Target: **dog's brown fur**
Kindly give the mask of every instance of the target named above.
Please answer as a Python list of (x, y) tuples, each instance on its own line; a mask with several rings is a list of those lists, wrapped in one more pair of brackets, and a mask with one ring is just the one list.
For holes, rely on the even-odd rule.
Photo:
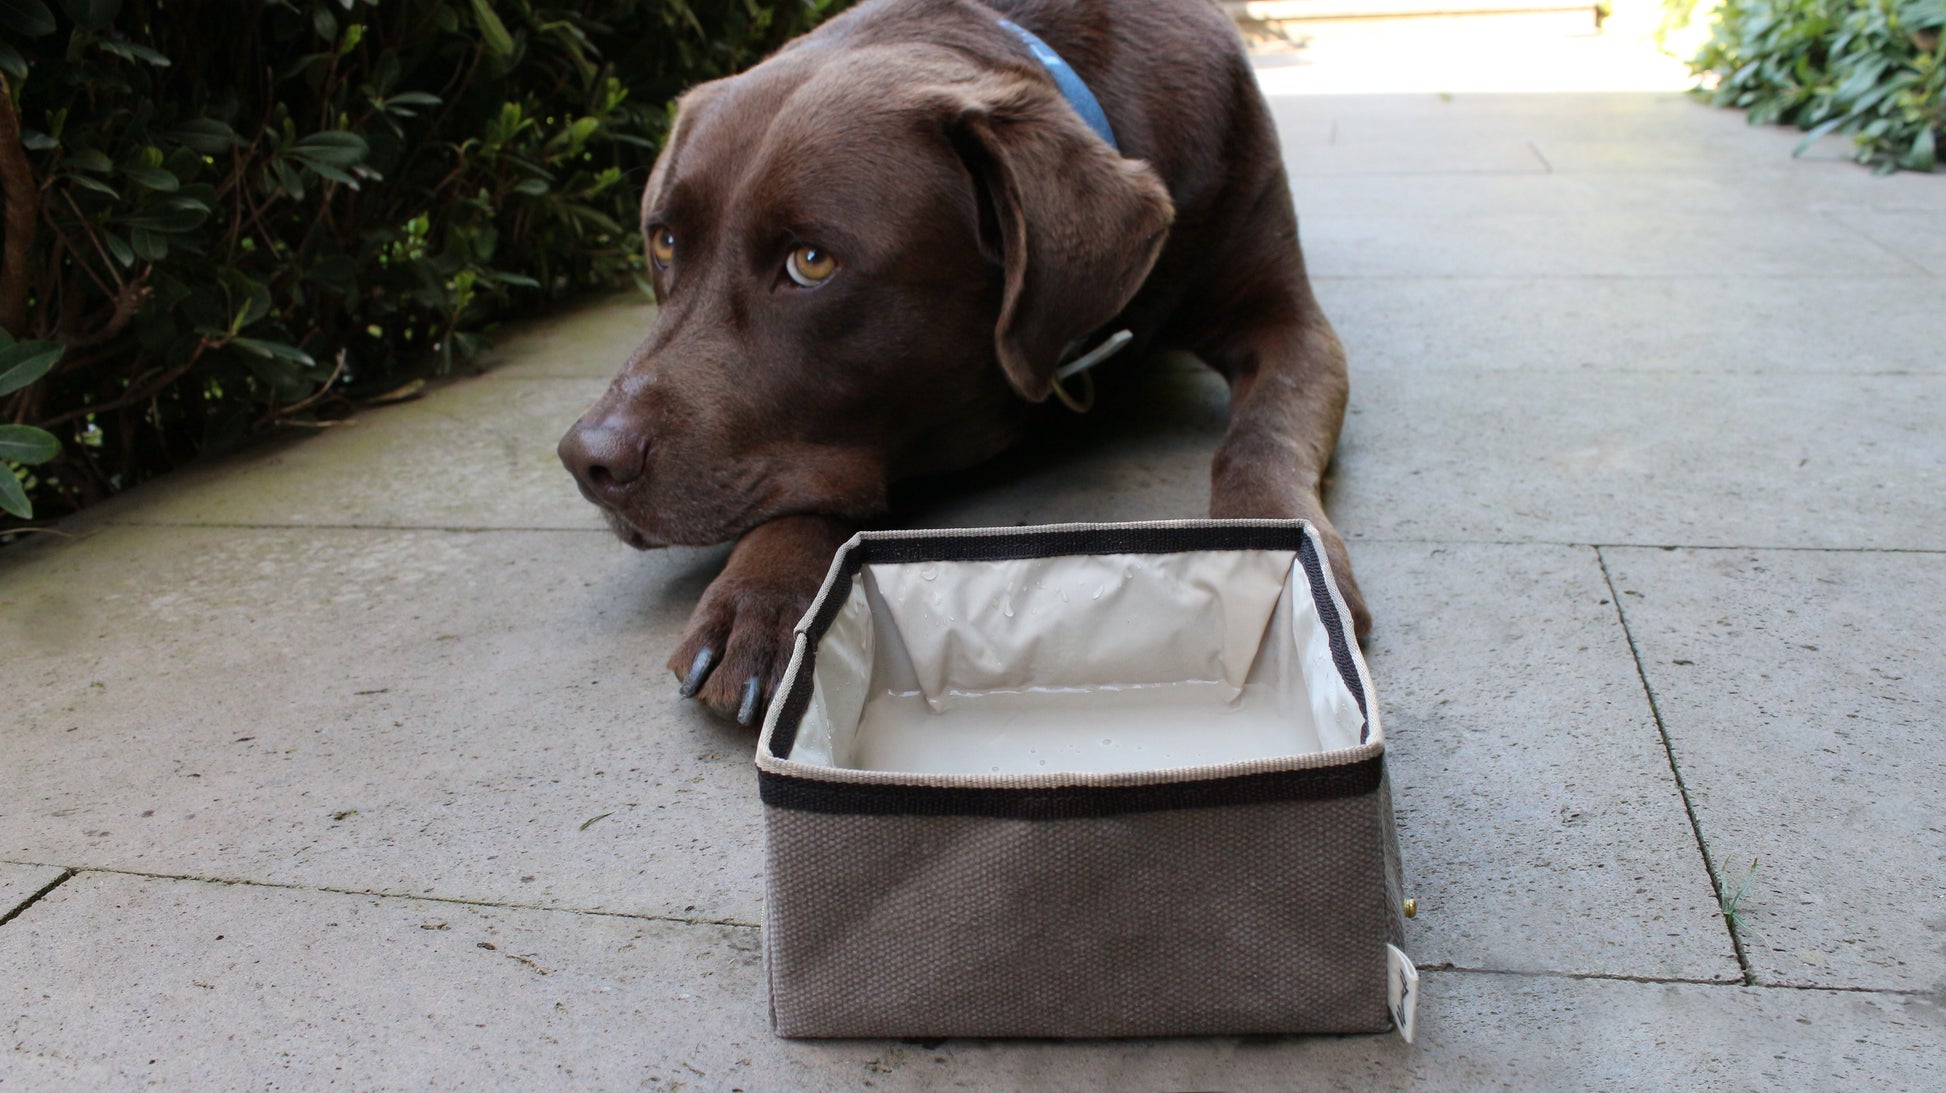
[[(1211, 516), (1307, 518), (1318, 525), (1361, 634), (1370, 626), (1340, 541), (1319, 503), (1320, 482), (1338, 437), (1347, 392), (1343, 354), (1308, 285), (1277, 138), (1234, 27), (1210, 0), (872, 0), (792, 43), (751, 71), (689, 91), (643, 198), (644, 231), (672, 231), (675, 257), (652, 272), (661, 306), (652, 329), (601, 400), (563, 438), (560, 455), (623, 539), (639, 547), (738, 541), (723, 572), (706, 592), (669, 664), (709, 706), (750, 719), (768, 697), (790, 651), (791, 628), (816, 591), (834, 548), (885, 507), (888, 484), (901, 477), (968, 466), (998, 453), (1021, 435), (1065, 345), (1100, 328), (1133, 330), (1135, 346), (1191, 349), (1226, 378), (1233, 394), (1229, 428), (1213, 459)], [(1041, 65), (996, 21), (1003, 16), (1039, 34), (1085, 79), (1113, 124), (1119, 155), (1084, 125)], [(787, 254), (804, 243), (826, 249), (841, 265), (822, 287), (801, 290), (783, 274)]]

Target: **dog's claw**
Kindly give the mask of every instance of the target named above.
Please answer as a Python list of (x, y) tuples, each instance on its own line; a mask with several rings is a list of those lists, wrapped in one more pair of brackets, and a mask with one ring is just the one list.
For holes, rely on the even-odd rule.
[(742, 701), (737, 716), (738, 722), (746, 727), (753, 724), (759, 711), (761, 690), (759, 677), (753, 675), (747, 679), (743, 689)]
[(715, 658), (715, 653), (712, 648), (704, 647), (697, 654), (687, 675), (681, 683), (679, 691), (682, 698), (693, 698), (707, 680)]

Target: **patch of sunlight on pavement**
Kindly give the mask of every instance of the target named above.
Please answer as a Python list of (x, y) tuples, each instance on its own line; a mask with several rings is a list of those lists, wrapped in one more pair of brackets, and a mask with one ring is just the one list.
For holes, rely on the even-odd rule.
[(1697, 83), (1681, 60), (1658, 50), (1653, 39), (1654, 22), (1632, 9), (1596, 30), (1591, 12), (1569, 12), (1305, 21), (1280, 24), (1287, 41), (1254, 45), (1254, 59), (1260, 83), (1266, 95), (1454, 94), (1570, 92), (1667, 92), (1687, 89)]

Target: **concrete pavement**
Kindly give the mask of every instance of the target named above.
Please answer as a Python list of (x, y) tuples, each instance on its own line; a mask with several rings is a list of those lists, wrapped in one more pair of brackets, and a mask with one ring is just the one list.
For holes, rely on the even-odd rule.
[[(0, 558), (7, 719), (0, 727), (0, 1088), (1194, 1089), (1910, 1089), (1946, 1086), (1946, 766), (1940, 759), (1946, 617), (1946, 255), (1938, 240), (1946, 177), (1872, 177), (1827, 144), (1793, 161), (1794, 133), (1756, 129), (1669, 91), (1666, 65), (1554, 22), (1526, 20), (1513, 44), (1550, 51), (1527, 87), (1506, 70), (1411, 65), (1480, 26), (1318, 29), (1314, 52), (1266, 66), (1318, 290), (1351, 353), (1354, 394), (1331, 501), (1379, 624), (1369, 651), (1387, 723), (1409, 892), (1408, 948), (1426, 972), (1417, 1046), (1382, 1037), (1092, 1042), (794, 1043), (767, 1034), (759, 965), (760, 833), (749, 734), (678, 701), (661, 663), (723, 550), (631, 553), (604, 531), (553, 459), (552, 444), (638, 338), (648, 311), (623, 297), (513, 333), (486, 372), (333, 429), (148, 484)], [(1177, 360), (1105, 396), (1105, 410), (924, 513), (959, 524), (1199, 516), (1224, 408), (1221, 384)], [(1749, 879), (1732, 932), (1719, 903)]]

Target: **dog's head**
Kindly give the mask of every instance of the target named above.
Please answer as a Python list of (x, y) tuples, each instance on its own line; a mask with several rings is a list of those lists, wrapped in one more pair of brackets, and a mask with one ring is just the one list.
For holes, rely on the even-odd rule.
[(862, 519), (880, 511), (893, 478), (968, 465), (995, 453), (1015, 437), (1031, 403), (1045, 400), (1063, 347), (1116, 316), (1141, 285), (1165, 238), (1172, 211), (1166, 190), (1146, 164), (1120, 157), (1095, 136), (1043, 79), (977, 65), (951, 50), (806, 41), (738, 77), (699, 86), (686, 95), (643, 197), (643, 228), (659, 310), (650, 331), (603, 396), (561, 439), (560, 457), (622, 538), (637, 547), (723, 542), (764, 521), (799, 512)]

